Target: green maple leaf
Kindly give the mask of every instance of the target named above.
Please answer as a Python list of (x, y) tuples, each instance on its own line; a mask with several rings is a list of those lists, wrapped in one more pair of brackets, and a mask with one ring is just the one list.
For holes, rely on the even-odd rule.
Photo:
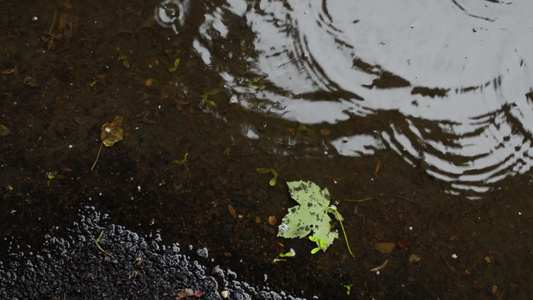
[(332, 232), (330, 223), (331, 219), (328, 214), (328, 208), (330, 205), (330, 196), (327, 188), (323, 189), (311, 181), (296, 181), (292, 182), (287, 182), (288, 187), (292, 198), (300, 204), (290, 208), (287, 215), (283, 219), (278, 231), (278, 237), (291, 238), (303, 238), (312, 233), (312, 236), (323, 241), (324, 247), (321, 249), (325, 251), (333, 242), (338, 236), (338, 232)]

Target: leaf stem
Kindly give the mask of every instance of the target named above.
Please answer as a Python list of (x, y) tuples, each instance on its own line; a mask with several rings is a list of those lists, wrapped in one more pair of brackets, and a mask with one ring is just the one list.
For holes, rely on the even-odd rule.
[(101, 151), (103, 143), (100, 143), (100, 147), (96, 158), (92, 166), (90, 171), (92, 172), (99, 158)]
[(99, 250), (106, 254), (107, 255), (111, 257), (113, 256), (106, 251), (100, 246), (99, 242), (103, 235), (103, 232), (101, 232), (99, 236), (95, 241), (95, 243)]
[(343, 232), (348, 250), (352, 257), (355, 257), (355, 255), (352, 251), (349, 244), (347, 237), (347, 235), (342, 222), (342, 217), (336, 208), (330, 206), (330, 207), (327, 208), (327, 210), (332, 210), (337, 214), (337, 218), (339, 221)]

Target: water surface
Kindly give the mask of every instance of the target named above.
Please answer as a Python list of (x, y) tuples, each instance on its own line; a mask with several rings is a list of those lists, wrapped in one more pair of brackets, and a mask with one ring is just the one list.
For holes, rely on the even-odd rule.
[[(208, 8), (193, 44), (204, 63), (222, 78), (232, 95), (230, 102), (264, 114), (266, 124), (280, 118), (307, 124), (327, 124), (332, 134), (324, 139), (325, 147), (338, 155), (359, 157), (370, 155), (381, 149), (393, 150), (412, 166), (421, 166), (428, 174), (450, 184), (447, 192), (478, 195), (491, 189), (492, 184), (508, 177), (527, 173), (531, 169), (533, 154), (531, 147), (533, 120), (531, 68), (533, 39), (533, 21), (528, 17), (533, 5), (530, 1), (401, 1), (261, 1), (253, 2), (233, 0), (218, 6)], [(180, 9), (172, 26), (178, 35), (187, 19)], [(370, 131), (357, 127), (360, 122), (370, 122), (375, 125)], [(187, 10), (189, 1), (173, 1), (175, 5)], [(247, 34), (253, 34), (253, 40), (247, 39)], [(316, 151), (317, 158), (324, 154)]]
[[(43, 287), (33, 269), (37, 262), (50, 268), (70, 262), (55, 290), (34, 298), (63, 298), (94, 288), (90, 273), (78, 290), (79, 270), (99, 269), (99, 283), (107, 290), (110, 284), (123, 284), (141, 277), (151, 281), (159, 272), (138, 261), (135, 248), (120, 260), (113, 260), (95, 245), (102, 231), (101, 247), (113, 255), (133, 245), (111, 233), (119, 225), (140, 241), (158, 237), (153, 249), (164, 252), (177, 242), (188, 249), (204, 249), (210, 253), (205, 270), (230, 269), (245, 284), (309, 299), (435, 299), (532, 298), (530, 262), (532, 258), (531, 145), (532, 96), (529, 70), (532, 29), (527, 1), (316, 1), (86, 1), (32, 1), (23, 6), (14, 1), (3, 1), (0, 32), (0, 112), (0, 271), (4, 274), (29, 274), (33, 281), (11, 276), (8, 288)], [(309, 180), (329, 190), (347, 231), (324, 252), (310, 254), (315, 245), (310, 240), (277, 238), (277, 226), (295, 202), (288, 193), (286, 181)], [(123, 139), (108, 147), (102, 147), (97, 164), (90, 170), (100, 150), (102, 125), (122, 116)], [(77, 231), (84, 206), (108, 217), (91, 231)], [(176, 288), (200, 288), (192, 282), (159, 275), (155, 280), (166, 286), (158, 292), (173, 294)], [(281, 263), (272, 263), (275, 257), (293, 248), (298, 256)], [(257, 167), (278, 171), (277, 185), (270, 186), (271, 174), (259, 174)], [(396, 246), (391, 253), (382, 253), (375, 247), (379, 243)], [(210, 293), (220, 294), (225, 286), (222, 280), (219, 285), (206, 287)], [(159, 263), (167, 275), (167, 261), (146, 253)], [(113, 279), (100, 265), (119, 270)], [(350, 257), (345, 238), (357, 257)], [(333, 230), (342, 230), (338, 222), (332, 222)], [(77, 260), (69, 254), (79, 248)]]

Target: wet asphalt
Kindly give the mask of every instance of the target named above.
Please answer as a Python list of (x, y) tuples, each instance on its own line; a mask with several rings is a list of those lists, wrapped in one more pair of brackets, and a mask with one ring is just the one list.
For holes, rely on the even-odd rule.
[[(80, 213), (80, 221), (73, 224), (62, 237), (47, 235), (42, 250), (18, 252), (12, 250), (7, 261), (0, 262), (0, 298), (13, 300), (18, 299), (277, 299), (302, 299), (288, 295), (271, 291), (266, 287), (257, 287), (238, 280), (238, 274), (222, 266), (208, 267), (203, 264), (209, 260), (206, 249), (187, 249), (196, 251), (197, 257), (181, 254), (180, 244), (165, 245), (160, 235), (154, 234), (144, 238), (120, 225), (104, 224), (107, 217), (91, 207), (84, 207)], [(187, 298), (180, 298), (185, 295), (194, 295)]]

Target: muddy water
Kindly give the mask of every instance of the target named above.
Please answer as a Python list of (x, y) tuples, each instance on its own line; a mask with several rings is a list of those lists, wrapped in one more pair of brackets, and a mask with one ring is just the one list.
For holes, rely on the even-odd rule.
[[(530, 261), (532, 245), (531, 158), (531, 98), (529, 69), (531, 32), (527, 1), (404, 1), (403, 5), (392, 1), (102, 1), (35, 1), (23, 6), (14, 1), (5, 1), (0, 14), (0, 79), (0, 274), (10, 274), (0, 287), (2, 295), (27, 295), (31, 298), (88, 298), (82, 291), (93, 289), (93, 298), (102, 299), (98, 293), (114, 293), (125, 298), (136, 291), (128, 288), (148, 286), (153, 278), (164, 288), (158, 292), (173, 299), (177, 289), (201, 288), (196, 280), (174, 281), (172, 261), (154, 254), (178, 243), (194, 257), (198, 248), (210, 253), (202, 270), (231, 270), (231, 277), (262, 290), (311, 299), (446, 299), (532, 298)], [(285, 182), (308, 179), (329, 190), (347, 231), (324, 252), (310, 254), (315, 245), (308, 240), (277, 238), (278, 224), (296, 202), (290, 198)], [(137, 260), (137, 249), (122, 233), (158, 238), (146, 263), (162, 267), (151, 270)], [(47, 295), (39, 291), (40, 283), (32, 269), (39, 265), (49, 268), (64, 264)], [(102, 125), (123, 116), (119, 141), (100, 150)], [(80, 232), (84, 206), (106, 216), (102, 224)], [(205, 295), (222, 295), (224, 281), (203, 286)], [(297, 256), (274, 264), (275, 257), (293, 248)], [(270, 174), (260, 174), (256, 168), (273, 169), (280, 175), (272, 187)], [(95, 244), (103, 231), (100, 247), (117, 259), (112, 259)], [(356, 257), (352, 258), (346, 248), (346, 237)], [(90, 272), (78, 283), (80, 269)], [(107, 283), (126, 284), (115, 290)], [(332, 222), (334, 230), (343, 230), (337, 222)], [(98, 268), (98, 280), (90, 273)], [(152, 288), (141, 293), (150, 296)]]
[[(221, 76), (232, 95), (230, 100), (252, 110), (277, 118), (266, 120), (267, 124), (281, 118), (306, 124), (328, 123), (332, 134), (325, 141), (325, 148), (336, 155), (363, 157), (371, 155), (378, 149), (390, 149), (401, 155), (408, 164), (421, 167), (430, 175), (449, 184), (447, 191), (455, 194), (467, 191), (471, 198), (491, 189), (492, 184), (510, 176), (527, 174), (533, 162), (532, 137), (533, 124), (531, 63), (532, 59), (533, 21), (527, 16), (533, 7), (529, 1), (401, 1), (257, 1), (253, 5), (245, 1), (232, 0), (220, 6), (209, 8), (192, 44), (205, 63)], [(187, 21), (188, 1), (173, 1), (182, 7), (172, 26), (178, 35)], [(365, 120), (382, 120), (369, 133), (356, 126)], [(221, 40), (239, 43), (243, 50), (224, 44)], [(253, 36), (251, 40), (242, 34), (245, 26)]]

